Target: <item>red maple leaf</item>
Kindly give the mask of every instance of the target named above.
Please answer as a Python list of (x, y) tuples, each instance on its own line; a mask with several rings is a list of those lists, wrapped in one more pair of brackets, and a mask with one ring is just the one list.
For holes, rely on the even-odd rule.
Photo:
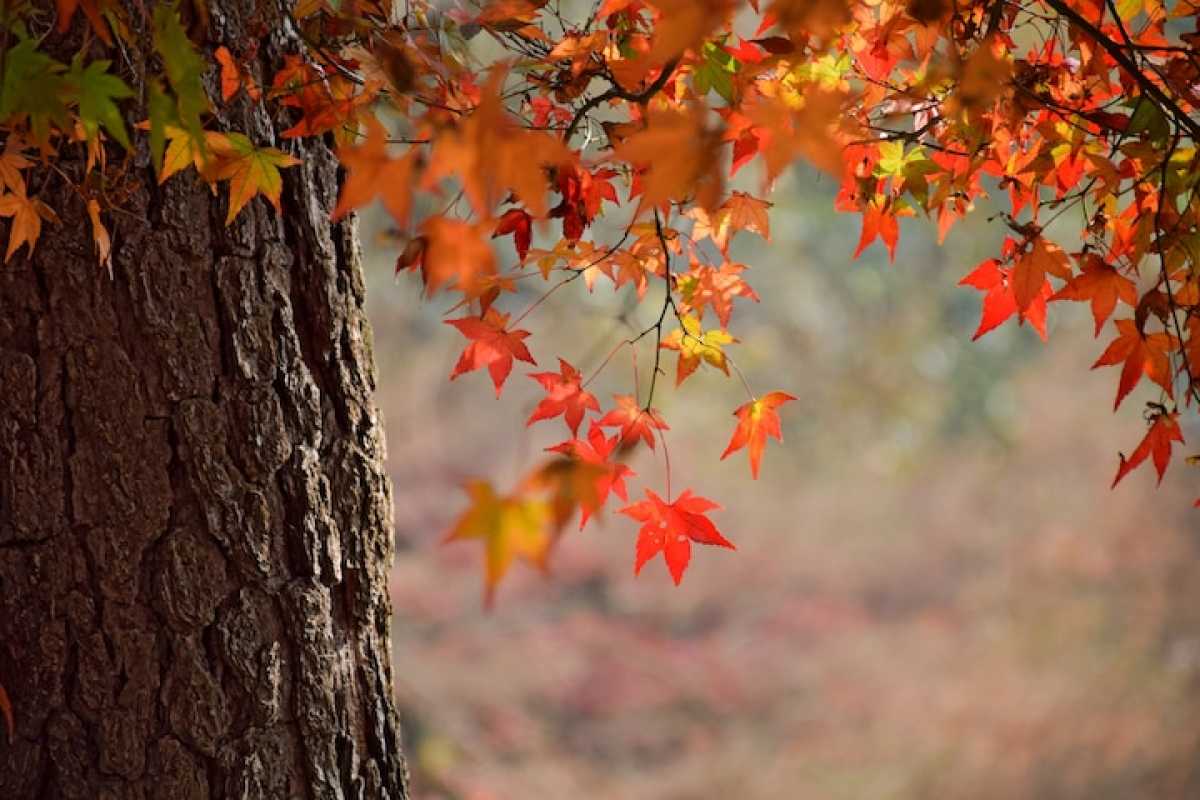
[(857, 258), (876, 238), (881, 238), (888, 251), (890, 261), (894, 261), (899, 232), (897, 216), (890, 209), (872, 202), (862, 213), (862, 229), (859, 242), (853, 257)]
[[(960, 281), (959, 285), (970, 286), (986, 293), (983, 302), (980, 323), (972, 338), (976, 340), (1003, 323), (1019, 310), (1010, 276), (1011, 270), (1001, 267), (997, 259), (987, 259)], [(1030, 302), (1019, 322), (1028, 321), (1044, 342), (1046, 338), (1046, 303), (1053, 293), (1050, 282), (1043, 277), (1043, 285), (1040, 293)]]
[(1136, 286), (1132, 280), (1126, 277), (1094, 254), (1084, 262), (1082, 272), (1072, 277), (1050, 300), (1090, 301), (1095, 324), (1095, 334), (1098, 336), (1104, 324), (1112, 314), (1119, 299), (1131, 307), (1137, 305), (1138, 297)]
[(669, 428), (657, 410), (652, 408), (641, 408), (633, 396), (623, 395), (613, 395), (617, 406), (600, 419), (598, 425), (605, 427), (621, 427), (621, 443), (635, 443), (640, 437), (651, 449), (655, 448), (655, 430), (668, 430)]
[(581, 373), (564, 359), (560, 358), (560, 373), (546, 372), (530, 374), (530, 377), (537, 381), (548, 394), (542, 399), (527, 421), (527, 425), (562, 415), (571, 431), (573, 436), (577, 435), (578, 428), (587, 410), (600, 411), (600, 407), (595, 397), (581, 387)]
[(528, 212), (523, 209), (514, 208), (505, 212), (497, 222), (492, 238), (510, 234), (514, 235), (514, 245), (519, 258), (523, 263), (530, 248), (532, 237), (531, 225), (532, 219)]
[(686, 489), (673, 503), (668, 503), (651, 490), (646, 489), (647, 498), (624, 508), (619, 511), (642, 523), (636, 546), (635, 575), (640, 573), (641, 568), (661, 551), (676, 585), (680, 583), (690, 560), (692, 542), (736, 549), (734, 545), (724, 538), (707, 516), (707, 512), (721, 508), (715, 503)]
[(621, 436), (617, 434), (607, 438), (597, 423), (592, 421), (586, 440), (575, 438), (551, 447), (546, 450), (578, 459), (582, 462), (602, 468), (602, 472), (595, 478), (595, 494), (592, 502), (580, 502), (581, 515), (580, 530), (584, 527), (593, 513), (603, 507), (610, 493), (614, 493), (623, 501), (627, 501), (625, 478), (636, 475), (630, 467), (620, 461), (609, 461), (620, 442)]
[(749, 445), (749, 459), (753, 478), (757, 480), (761, 458), (769, 435), (782, 442), (780, 421), (775, 409), (797, 398), (783, 392), (773, 392), (739, 407), (733, 414), (738, 417), (739, 422), (727, 447), (721, 457), (722, 460), (732, 453)]
[(1160, 406), (1152, 405), (1156, 409), (1150, 427), (1142, 441), (1128, 459), (1121, 453), (1119, 469), (1112, 483), (1113, 488), (1129, 473), (1145, 461), (1147, 457), (1152, 457), (1158, 476), (1158, 481), (1160, 485), (1171, 456), (1172, 442), (1185, 443), (1178, 421), (1178, 412), (1168, 412)]
[(1177, 345), (1177, 339), (1166, 333), (1143, 334), (1133, 319), (1119, 319), (1114, 322), (1119, 332), (1118, 338), (1113, 340), (1091, 368), (1123, 364), (1114, 410), (1118, 408), (1123, 400), (1135, 387), (1144, 375), (1159, 385), (1169, 395), (1173, 397), (1169, 354)]
[(530, 334), (526, 330), (506, 330), (508, 315), (489, 308), (482, 317), (470, 317), (444, 321), (456, 327), (470, 342), (461, 355), (450, 377), (451, 381), (460, 375), (487, 366), (499, 398), (504, 383), (511, 371), (514, 357), (531, 364), (536, 364), (522, 340)]

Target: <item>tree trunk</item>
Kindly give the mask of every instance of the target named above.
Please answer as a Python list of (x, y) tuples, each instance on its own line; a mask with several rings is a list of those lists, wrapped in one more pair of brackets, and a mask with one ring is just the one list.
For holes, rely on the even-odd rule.
[[(392, 691), (386, 575), (392, 553), (390, 500), (380, 424), (371, 396), (374, 380), (360, 261), (352, 224), (329, 225), (339, 175), (333, 154), (318, 140), (285, 144), (304, 164), (285, 171), (282, 216), (258, 198), (227, 228), (225, 190), (215, 196), (189, 172), (157, 186), (143, 148), (124, 177), (135, 185), (109, 220), (114, 239), (112, 277), (97, 266), (85, 207), (64, 181), (49, 176), (40, 196), (61, 214), (63, 224), (46, 226), (33, 258), (19, 256), (0, 270), (0, 681), (14, 701), (16, 735), (10, 742), (0, 733), (0, 798), (29, 798), (404, 798), (406, 781)], [(275, 3), (211, 2), (210, 45), (246, 39), (243, 20), (271, 15)], [(281, 146), (275, 133), (288, 122), (243, 99), (213, 127), (243, 131), (259, 144)], [(273, 25), (260, 53), (264, 66), (295, 50), (284, 25)]]

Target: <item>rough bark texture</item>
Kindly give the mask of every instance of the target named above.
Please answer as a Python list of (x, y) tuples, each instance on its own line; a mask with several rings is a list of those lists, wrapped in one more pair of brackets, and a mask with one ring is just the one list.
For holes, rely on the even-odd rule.
[[(114, 237), (114, 276), (97, 268), (84, 206), (61, 181), (50, 180), (42, 196), (61, 214), (64, 224), (47, 226), (32, 260), (20, 256), (0, 270), (0, 680), (16, 706), (16, 740), (0, 742), (0, 798), (34, 798), (403, 798), (406, 792), (391, 678), (386, 577), (392, 546), (388, 481), (382, 467), (383, 439), (371, 396), (374, 381), (360, 265), (352, 227), (327, 222), (337, 193), (337, 164), (324, 143), (292, 143), (286, 147), (304, 162), (286, 173), (282, 217), (259, 199), (225, 228), (226, 200), (187, 175), (156, 186), (143, 151), (134, 167), (138, 187), (110, 219)], [(212, 44), (236, 40), (274, 4), (210, 1)], [(217, 122), (269, 145), (284, 122), (244, 100)], [(285, 26), (273, 26), (262, 52), (264, 64), (293, 48)]]

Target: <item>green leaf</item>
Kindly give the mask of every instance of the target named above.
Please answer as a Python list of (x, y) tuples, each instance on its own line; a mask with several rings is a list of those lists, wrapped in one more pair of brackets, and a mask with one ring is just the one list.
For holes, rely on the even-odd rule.
[(65, 129), (69, 119), (66, 105), (63, 99), (65, 84), (63, 77), (65, 66), (38, 50), (32, 39), (23, 39), (4, 54), (3, 80), (0, 84), (0, 121), (15, 116), (28, 116), (30, 129), (35, 139), (44, 142), (48, 137), (51, 123)]
[(106, 60), (96, 60), (83, 67), (81, 56), (76, 56), (65, 78), (68, 92), (78, 103), (80, 118), (89, 140), (96, 137), (101, 126), (126, 149), (131, 148), (125, 124), (115, 101), (133, 97), (133, 91), (118, 77), (107, 72), (111, 62)]
[(166, 126), (176, 124), (178, 115), (174, 104), (158, 80), (150, 80), (148, 86), (149, 144), (152, 163), (156, 173), (161, 179), (166, 142)]
[(1170, 124), (1156, 103), (1144, 97), (1140, 97), (1134, 102), (1134, 110), (1128, 126), (1128, 132), (1135, 135), (1142, 134), (1147, 134), (1150, 141), (1156, 144), (1165, 144), (1170, 134)]
[(715, 42), (705, 42), (702, 51), (704, 62), (693, 71), (694, 87), (698, 94), (704, 95), (711, 89), (727, 102), (732, 104), (734, 100), (732, 75), (737, 71), (737, 61)]
[(167, 79), (175, 98), (176, 115), (173, 123), (186, 130), (198, 140), (202, 140), (201, 115), (209, 111), (210, 106), (202, 81), (205, 63), (188, 38), (173, 3), (157, 4), (154, 13), (154, 37), (155, 47), (162, 59)]

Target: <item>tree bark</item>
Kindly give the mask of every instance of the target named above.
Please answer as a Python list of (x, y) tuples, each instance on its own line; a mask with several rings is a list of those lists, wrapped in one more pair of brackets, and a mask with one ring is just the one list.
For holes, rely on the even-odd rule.
[[(282, 216), (258, 198), (227, 228), (225, 190), (215, 196), (189, 172), (157, 186), (143, 146), (127, 172), (123, 210), (108, 217), (114, 240), (112, 277), (97, 266), (85, 206), (64, 181), (49, 175), (40, 196), (61, 214), (63, 224), (46, 226), (33, 258), (19, 256), (0, 270), (0, 682), (12, 697), (17, 732), (10, 742), (0, 732), (0, 798), (173, 798), (405, 798), (406, 780), (392, 690), (386, 574), (392, 555), (391, 507), (380, 423), (372, 399), (374, 380), (360, 260), (352, 223), (330, 225), (338, 179), (336, 160), (322, 141), (280, 143), (276, 133), (291, 122), (244, 98), (219, 114), (215, 128), (241, 130), (261, 145), (285, 146), (303, 165), (285, 171)], [(243, 40), (276, 4), (210, 0), (210, 45)], [(297, 49), (285, 24), (271, 24), (260, 55), (264, 66)]]

